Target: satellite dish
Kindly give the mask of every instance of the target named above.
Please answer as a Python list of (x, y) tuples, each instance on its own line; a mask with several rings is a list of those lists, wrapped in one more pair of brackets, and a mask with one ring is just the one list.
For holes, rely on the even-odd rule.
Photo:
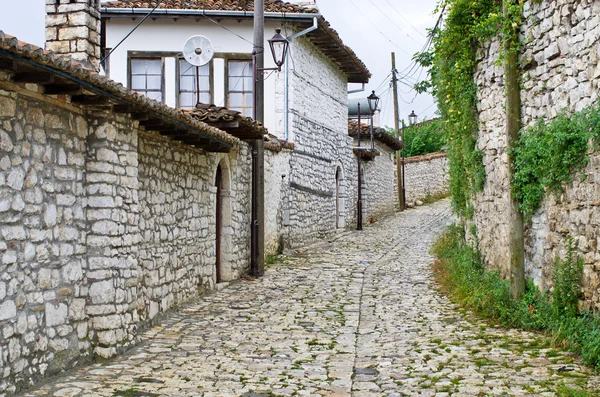
[(184, 57), (191, 65), (198, 66), (202, 66), (208, 63), (213, 57), (214, 53), (211, 41), (204, 36), (197, 35), (191, 37), (186, 41), (184, 45), (183, 52)]

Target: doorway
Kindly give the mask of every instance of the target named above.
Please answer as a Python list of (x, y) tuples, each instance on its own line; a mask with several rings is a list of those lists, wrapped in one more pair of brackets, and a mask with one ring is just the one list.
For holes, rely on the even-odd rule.
[(221, 250), (222, 246), (223, 218), (223, 185), (222, 170), (220, 164), (217, 167), (215, 182), (216, 188), (216, 232), (215, 230), (216, 238), (216, 250), (215, 254), (216, 262), (215, 260), (216, 272), (216, 283), (222, 282), (222, 271), (221, 267), (222, 263), (222, 255)]

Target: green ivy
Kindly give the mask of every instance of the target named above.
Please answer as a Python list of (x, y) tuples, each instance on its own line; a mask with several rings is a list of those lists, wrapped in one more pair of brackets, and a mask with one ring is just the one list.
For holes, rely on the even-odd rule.
[(435, 276), (442, 288), (461, 304), (469, 308), (479, 315), (496, 320), (501, 326), (546, 332), (554, 341), (559, 342), (573, 352), (580, 354), (584, 363), (600, 370), (600, 316), (588, 311), (579, 311), (578, 304), (581, 292), (581, 283), (583, 264), (582, 260), (574, 255), (571, 243), (566, 258), (556, 260), (553, 278), (554, 289), (552, 293), (541, 291), (530, 280), (523, 295), (517, 300), (510, 299), (509, 281), (503, 279), (499, 273), (484, 268), (480, 252), (469, 245), (465, 240), (465, 228), (453, 226), (432, 246), (432, 253), (438, 259), (434, 265)]
[[(404, 137), (405, 148), (404, 149), (406, 157), (418, 156), (442, 151), (444, 146), (444, 140), (442, 128), (442, 121), (439, 119), (435, 119), (405, 128)], [(393, 133), (393, 130), (388, 129), (388, 132)]]
[(476, 146), (479, 121), (476, 107), (477, 91), (473, 75), (476, 64), (476, 52), (478, 45), (498, 31), (494, 27), (499, 22), (501, 2), (496, 0), (449, 0), (443, 4), (447, 13), (443, 29), (432, 32), (433, 42), (433, 51), (416, 54), (415, 60), (423, 66), (429, 68), (430, 81), (419, 83), (416, 88), (421, 91), (430, 90), (437, 99), (443, 125), (443, 129), (449, 163), (450, 189), (454, 211), (461, 216), (469, 217), (472, 213), (471, 199), (474, 192), (482, 191), (485, 178), (485, 170), (482, 162), (483, 154)]
[(564, 112), (548, 123), (541, 119), (533, 126), (522, 130), (518, 142), (510, 153), (513, 170), (513, 175), (511, 180), (513, 193), (518, 201), (521, 212), (530, 218), (541, 203), (546, 192), (560, 193), (564, 183), (570, 183), (575, 173), (585, 167), (589, 161), (588, 152), (588, 143), (591, 138), (597, 147), (600, 138), (600, 106), (593, 106), (569, 116)]

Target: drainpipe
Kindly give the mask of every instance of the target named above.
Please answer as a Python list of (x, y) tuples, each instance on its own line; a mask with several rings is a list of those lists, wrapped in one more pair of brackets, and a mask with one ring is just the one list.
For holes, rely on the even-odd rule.
[(362, 82), (362, 87), (359, 89), (350, 90), (346, 93), (349, 94), (361, 92), (364, 92), (365, 90), (365, 85), (367, 84), (363, 83)]
[[(284, 100), (284, 138), (287, 142), (289, 139), (289, 60), (288, 62), (289, 54), (289, 50), (286, 56), (286, 60), (284, 64), (285, 68), (285, 77)], [(314, 16), (313, 21), (313, 26), (310, 27), (302, 31), (288, 37), (287, 36), (287, 40), (290, 41), (297, 38), (307, 34), (317, 29), (318, 27), (318, 18)]]

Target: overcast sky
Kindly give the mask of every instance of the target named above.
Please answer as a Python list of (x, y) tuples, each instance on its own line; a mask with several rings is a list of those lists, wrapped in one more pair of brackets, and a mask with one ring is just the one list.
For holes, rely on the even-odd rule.
[[(426, 40), (426, 29), (433, 27), (438, 16), (432, 14), (437, 0), (317, 0), (321, 13), (339, 33), (345, 44), (352, 48), (373, 74), (365, 92), (353, 94), (351, 98), (368, 96), (373, 89), (382, 99), (382, 123), (393, 127), (393, 113), (392, 94), (389, 88), (391, 65), (391, 51), (396, 53), (396, 69), (400, 72), (410, 67), (412, 55), (423, 47)], [(0, 29), (8, 34), (16, 36), (23, 41), (42, 46), (44, 42), (44, 0), (21, 0), (15, 1), (1, 0), (3, 8), (0, 17)], [(411, 87), (420, 75), (421, 80), (427, 76), (419, 69), (412, 70), (409, 77), (400, 76), (399, 93), (400, 118), (407, 120), (407, 116), (413, 109), (420, 119), (429, 119), (435, 116), (436, 107), (430, 95), (416, 95)]]

